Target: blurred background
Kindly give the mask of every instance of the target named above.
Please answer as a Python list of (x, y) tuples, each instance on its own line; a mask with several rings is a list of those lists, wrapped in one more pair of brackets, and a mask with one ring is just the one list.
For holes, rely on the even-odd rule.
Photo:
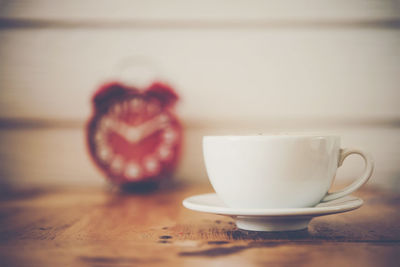
[[(376, 160), (376, 171), (370, 183), (400, 192), (400, 2), (387, 0), (285, 1), (238, 0), (234, 1), (210, 0), (199, 1), (175, 0), (171, 1), (79, 0), (62, 1), (48, 0), (1, 0), (0, 5), (0, 183), (3, 188), (103, 186), (105, 181), (90, 159), (85, 144), (85, 124), (91, 113), (90, 97), (101, 84), (119, 75), (117, 66), (129, 58), (146, 62), (155, 77), (164, 80), (174, 87), (181, 97), (177, 112), (184, 126), (184, 149), (175, 179), (190, 182), (207, 182), (201, 147), (201, 136), (213, 134), (246, 134), (296, 132), (328, 133), (342, 135), (342, 147), (357, 147), (370, 152)], [(338, 182), (347, 182), (362, 171), (362, 160), (351, 156), (338, 173)], [(133, 81), (144, 85), (147, 81), (139, 75)]]

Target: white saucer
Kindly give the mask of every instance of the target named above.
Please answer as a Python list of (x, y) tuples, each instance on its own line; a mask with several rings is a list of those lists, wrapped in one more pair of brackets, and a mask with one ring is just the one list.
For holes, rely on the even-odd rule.
[(269, 209), (238, 209), (227, 207), (218, 197), (215, 193), (198, 195), (187, 198), (183, 201), (183, 205), (187, 208), (196, 211), (216, 214), (230, 216), (236, 219), (236, 223), (237, 227), (244, 230), (257, 231), (286, 231), (306, 229), (311, 219), (314, 217), (350, 211), (359, 208), (363, 203), (362, 199), (352, 196), (348, 196), (335, 200), (319, 204), (314, 207), (303, 208)]

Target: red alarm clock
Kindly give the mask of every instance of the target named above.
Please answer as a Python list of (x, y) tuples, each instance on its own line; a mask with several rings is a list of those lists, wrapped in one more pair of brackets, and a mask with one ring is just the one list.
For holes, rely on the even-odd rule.
[(87, 125), (87, 141), (90, 153), (95, 163), (106, 176), (114, 183), (121, 184), (159, 180), (170, 176), (176, 167), (180, 152), (182, 137), (182, 127), (173, 110), (174, 105), (178, 99), (177, 94), (169, 87), (161, 83), (154, 83), (144, 91), (118, 83), (110, 83), (101, 87), (92, 98), (93, 114)]

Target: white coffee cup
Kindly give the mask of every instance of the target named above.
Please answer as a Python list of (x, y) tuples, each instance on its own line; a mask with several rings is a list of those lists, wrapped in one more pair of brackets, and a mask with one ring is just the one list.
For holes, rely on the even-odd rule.
[[(259, 209), (272, 208), (292, 208), (311, 207), (319, 203), (340, 198), (353, 192), (366, 183), (372, 174), (374, 165), (372, 159), (368, 154), (357, 149), (340, 149), (340, 136), (288, 135), (258, 135), (256, 136), (204, 136), (203, 141), (203, 149), (206, 168), (211, 183), (217, 194), (226, 205), (233, 208)], [(351, 154), (358, 154), (365, 160), (365, 169), (362, 175), (351, 184), (340, 191), (328, 193), (333, 181), (338, 167), (342, 165), (345, 158)]]

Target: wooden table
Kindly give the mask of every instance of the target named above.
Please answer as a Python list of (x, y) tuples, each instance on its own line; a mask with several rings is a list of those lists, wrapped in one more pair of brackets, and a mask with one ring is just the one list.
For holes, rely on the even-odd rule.
[(107, 188), (48, 190), (33, 190), (3, 194), (0, 203), (0, 266), (140, 266), (144, 265), (167, 266), (259, 266), (400, 266), (400, 216), (399, 212), (400, 196), (371, 187), (365, 187), (356, 194), (364, 199), (364, 206), (352, 212), (321, 217), (313, 219), (308, 230), (275, 233), (239, 231), (231, 218), (222, 216), (199, 213), (185, 209), (181, 204), (183, 199), (194, 194), (211, 192), (209, 185), (189, 185), (174, 183), (149, 192), (123, 193)]

